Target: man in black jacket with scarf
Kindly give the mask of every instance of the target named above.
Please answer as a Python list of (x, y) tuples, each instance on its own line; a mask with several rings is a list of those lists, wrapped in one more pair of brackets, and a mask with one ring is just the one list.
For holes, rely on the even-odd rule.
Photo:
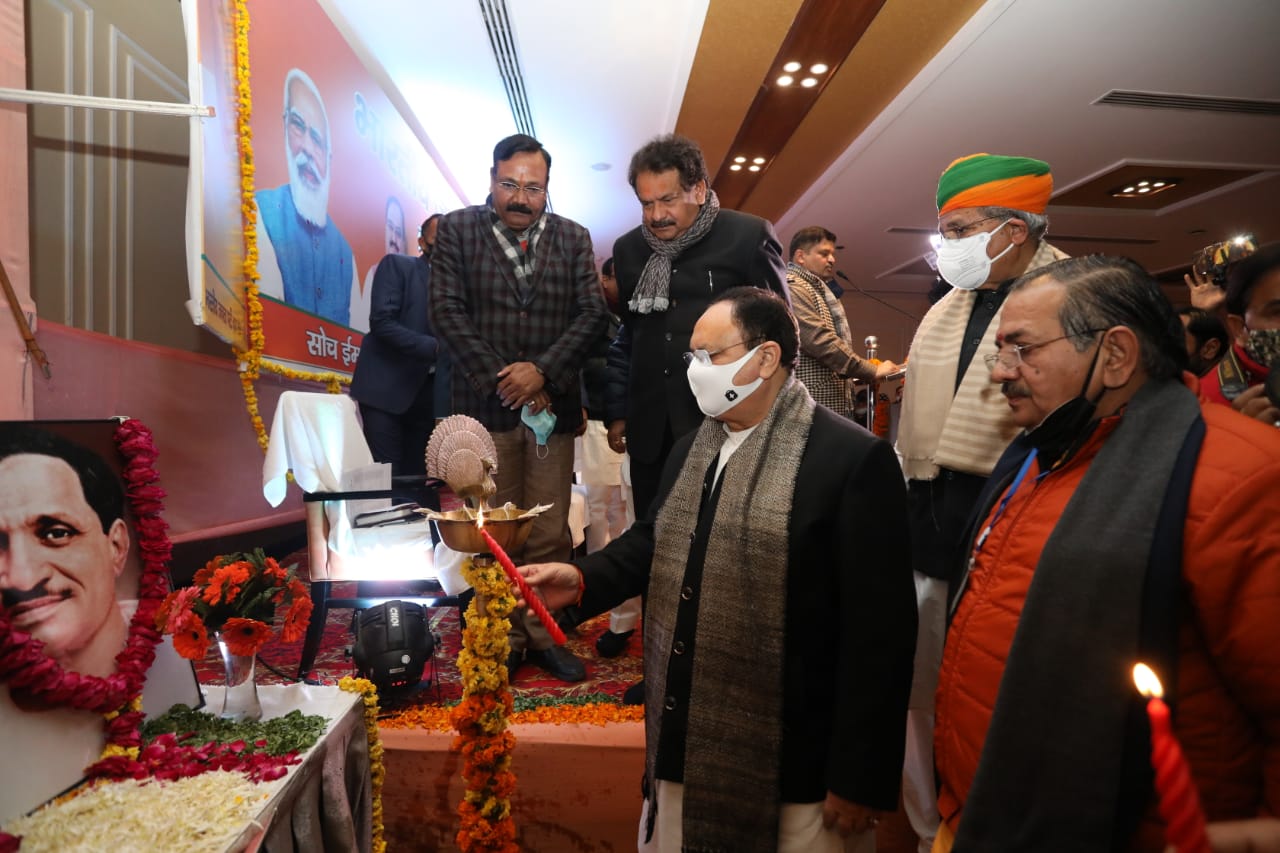
[(715, 297), (734, 286), (749, 285), (774, 291), (786, 301), (785, 268), (780, 245), (772, 225), (764, 219), (720, 207), (698, 145), (688, 138), (672, 135), (656, 138), (634, 153), (627, 177), (642, 207), (642, 224), (615, 241), (614, 256), (624, 330), (609, 359), (614, 376), (607, 415), (611, 444), (617, 452), (629, 452), (636, 516), (643, 516), (654, 496), (664, 462), (675, 440), (696, 428), (702, 418), (685, 382), (681, 356), (687, 349), (694, 324)]
[(692, 333), (686, 381), (706, 419), (674, 446), (651, 511), (605, 549), (575, 562), (526, 566), (521, 570), (554, 609), (579, 599), (583, 615), (593, 615), (647, 589), (645, 640), (647, 825), (660, 850), (813, 851), (874, 849), (874, 827), (880, 813), (897, 807), (915, 636), (915, 612), (903, 482), (892, 448), (859, 426), (816, 404), (793, 375), (799, 345), (796, 323), (779, 297), (745, 286), (726, 292), (702, 315)]

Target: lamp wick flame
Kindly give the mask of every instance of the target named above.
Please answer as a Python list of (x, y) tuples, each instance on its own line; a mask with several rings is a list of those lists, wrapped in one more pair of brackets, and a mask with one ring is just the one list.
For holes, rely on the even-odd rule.
[(1145, 698), (1162, 698), (1163, 694), (1162, 684), (1153, 670), (1144, 663), (1137, 663), (1133, 669), (1133, 677), (1135, 685), (1140, 693)]
[(483, 507), (481, 507), (477, 510), (476, 525), (478, 529), (483, 529), (485, 520), (484, 517)]

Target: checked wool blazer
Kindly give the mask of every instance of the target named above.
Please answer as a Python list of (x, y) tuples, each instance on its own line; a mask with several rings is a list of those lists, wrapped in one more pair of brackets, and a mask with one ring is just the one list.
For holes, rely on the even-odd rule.
[(584, 226), (548, 212), (544, 229), (534, 244), (533, 277), (527, 298), (522, 298), (513, 266), (493, 230), (494, 213), (485, 205), (459, 209), (440, 218), (434, 252), (430, 300), (432, 325), (453, 356), (452, 412), (473, 416), (493, 432), (505, 432), (520, 426), (520, 411), (505, 408), (496, 393), (499, 370), (514, 362), (530, 361), (544, 374), (558, 433), (573, 433), (582, 422), (581, 369), (592, 347), (603, 333), (609, 317), (595, 265), (590, 236)]

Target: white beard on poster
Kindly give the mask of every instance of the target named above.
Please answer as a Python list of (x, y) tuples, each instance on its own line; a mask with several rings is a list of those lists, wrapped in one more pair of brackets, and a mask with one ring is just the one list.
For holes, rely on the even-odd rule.
[[(327, 207), (330, 183), (327, 171), (323, 177), (319, 177), (319, 171), (306, 151), (299, 151), (295, 157), (291, 155), (287, 138), (285, 144), (285, 154), (294, 204), (300, 216), (315, 227), (324, 228), (328, 220)], [(308, 174), (316, 176), (316, 182), (314, 186), (303, 174), (304, 167)]]

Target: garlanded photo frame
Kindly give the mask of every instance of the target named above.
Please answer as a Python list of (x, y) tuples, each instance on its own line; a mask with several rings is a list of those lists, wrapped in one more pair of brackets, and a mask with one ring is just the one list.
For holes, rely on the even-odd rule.
[(150, 430), (135, 419), (87, 421), (0, 422), (0, 733), (0, 821), (25, 813), (88, 778), (126, 776), (138, 753), (140, 723), (180, 702), (197, 708), (203, 703), (193, 664), (181, 658), (155, 627), (156, 610), (171, 586), (168, 567), (171, 551), (155, 463), (158, 454)]

